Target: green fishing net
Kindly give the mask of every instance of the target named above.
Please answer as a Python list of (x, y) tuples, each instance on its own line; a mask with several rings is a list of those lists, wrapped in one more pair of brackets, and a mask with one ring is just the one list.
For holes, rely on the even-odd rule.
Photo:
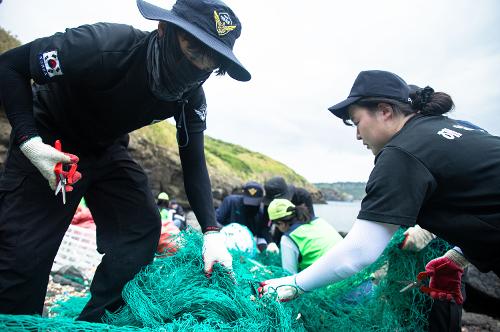
[(443, 254), (448, 246), (445, 242), (437, 239), (419, 253), (401, 251), (398, 247), (404, 236), (401, 229), (396, 234), (380, 258), (373, 264), (354, 276), (325, 288), (305, 294), (294, 300), (286, 303), (278, 303), (272, 293), (261, 298), (256, 294), (260, 281), (286, 275), (280, 267), (279, 255), (260, 254), (254, 259), (233, 251), (233, 274), (229, 273), (223, 267), (216, 265), (211, 278), (204, 277), (201, 252), (202, 235), (194, 231), (182, 232), (180, 236), (181, 247), (175, 255), (157, 258), (124, 287), (123, 294), (125, 304), (118, 312), (105, 314), (105, 324), (89, 323), (74, 320), (88, 298), (71, 298), (67, 301), (58, 303), (50, 312), (56, 317), (0, 315), (0, 331), (213, 331), (217, 330), (238, 331), (321, 331), (343, 330), (358, 331), (423, 331), (427, 329), (427, 317), (431, 299), (415, 290), (403, 293), (398, 292), (405, 285), (402, 281), (413, 280), (428, 261)]

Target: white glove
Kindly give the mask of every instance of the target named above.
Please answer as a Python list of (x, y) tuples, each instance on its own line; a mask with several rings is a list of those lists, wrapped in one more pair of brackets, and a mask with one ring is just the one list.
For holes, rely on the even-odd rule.
[(278, 254), (279, 253), (279, 249), (277, 245), (273, 242), (272, 242), (268, 244), (266, 250), (267, 251), (269, 252)]
[(286, 302), (294, 299), (300, 295), (304, 293), (304, 291), (296, 282), (296, 275), (279, 278), (267, 280), (261, 283), (258, 290), (261, 297), (266, 294), (276, 294), (276, 300), (280, 302)]
[(223, 265), (228, 269), (232, 270), (232, 257), (228, 251), (225, 244), (225, 235), (216, 231), (209, 231), (204, 234), (204, 240), (202, 252), (203, 256), (204, 264), (204, 270), (207, 275), (210, 275), (212, 272), (213, 264), (217, 262)]
[(24, 142), (20, 147), (21, 151), (40, 172), (43, 177), (47, 179), (52, 190), (55, 190), (57, 182), (55, 172), (54, 174), (54, 169), (57, 163), (61, 162), (64, 164), (79, 162), (77, 156), (66, 154), (57, 150), (53, 147), (42, 142), (41, 137), (37, 136)]
[(406, 250), (415, 252), (419, 252), (429, 244), (436, 236), (432, 233), (422, 228), (418, 225), (409, 228), (404, 232), (405, 238), (399, 247), (403, 250)]

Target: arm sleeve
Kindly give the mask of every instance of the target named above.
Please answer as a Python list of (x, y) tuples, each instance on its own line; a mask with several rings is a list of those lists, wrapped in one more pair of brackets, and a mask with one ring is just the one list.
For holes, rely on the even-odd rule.
[(180, 158), (183, 171), (184, 184), (187, 196), (191, 206), (199, 222), (203, 232), (213, 229), (218, 229), (217, 223), (215, 217), (215, 210), (213, 204), (213, 200), (210, 181), (206, 164), (204, 150), (204, 134), (202, 132), (190, 134), (190, 143), (185, 147), (179, 147)]
[(366, 195), (362, 202), (360, 211), (358, 215), (358, 219), (362, 219), (407, 226), (415, 226), (421, 207), (436, 188), (436, 182), (433, 176), (427, 168), (417, 159), (413, 156), (398, 148), (391, 147), (385, 148), (377, 158), (375, 166), (369, 178), (366, 188)]
[(33, 113), (33, 108), (32, 93), (30, 85), (30, 71), (29, 60), (31, 44), (27, 44), (3, 53), (0, 57), (0, 93), (7, 117), (12, 127), (16, 143), (19, 144), (30, 138), (38, 135)]
[(298, 274), (296, 278), (297, 285), (306, 291), (310, 291), (344, 279), (360, 271), (367, 266), (371, 264), (380, 256), (399, 226), (386, 223), (382, 223), (357, 219), (352, 228), (345, 238), (310, 266)]
[(281, 254), (282, 268), (289, 273), (294, 274), (298, 272), (298, 262), (300, 253), (298, 248), (294, 242), (287, 236), (283, 236), (280, 243), (280, 250)]

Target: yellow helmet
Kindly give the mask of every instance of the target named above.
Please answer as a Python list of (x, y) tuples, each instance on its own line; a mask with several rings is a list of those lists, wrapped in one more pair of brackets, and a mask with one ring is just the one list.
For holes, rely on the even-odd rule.
[(271, 221), (273, 221), (281, 219), (294, 214), (295, 210), (295, 205), (287, 199), (283, 199), (279, 198), (281, 199), (274, 199), (270, 204), (268, 208), (268, 214)]
[(162, 192), (158, 195), (157, 199), (159, 200), (163, 200), (168, 201), (169, 199), (169, 197), (167, 193), (163, 192)]

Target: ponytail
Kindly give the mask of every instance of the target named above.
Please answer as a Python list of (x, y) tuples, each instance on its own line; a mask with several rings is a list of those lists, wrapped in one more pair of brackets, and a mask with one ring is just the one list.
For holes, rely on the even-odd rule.
[[(368, 108), (370, 111), (374, 112), (378, 110), (378, 105), (381, 103), (386, 103), (390, 105), (395, 113), (405, 116), (411, 115), (416, 113), (426, 115), (441, 115), (450, 111), (454, 108), (454, 104), (450, 96), (443, 92), (435, 92), (434, 89), (428, 86), (422, 89), (414, 85), (409, 85), (410, 91), (409, 96), (412, 102), (405, 102), (389, 98), (381, 97), (365, 97), (354, 103), (348, 107), (360, 106)], [(353, 125), (348, 112), (343, 119), (344, 124), (351, 126)]]
[(451, 111), (454, 107), (453, 101), (449, 95), (443, 92), (434, 92), (434, 89), (428, 86), (422, 89), (418, 89), (409, 95), (412, 100), (412, 104), (411, 105), (412, 109), (424, 115), (441, 115)]
[(295, 214), (297, 219), (302, 223), (308, 223), (311, 219), (311, 215), (308, 208), (305, 206), (301, 205), (297, 205), (296, 208)]

